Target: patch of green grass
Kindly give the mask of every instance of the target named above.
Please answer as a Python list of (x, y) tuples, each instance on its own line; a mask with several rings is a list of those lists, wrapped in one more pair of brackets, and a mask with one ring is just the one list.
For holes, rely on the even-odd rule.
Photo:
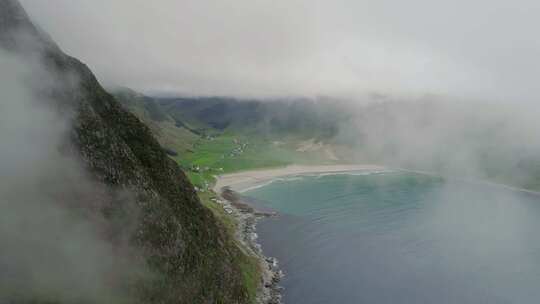
[(256, 299), (258, 287), (259, 287), (261, 276), (261, 271), (259, 262), (257, 258), (252, 256), (245, 256), (244, 258), (240, 259), (239, 263), (244, 282), (244, 286), (247, 288), (248, 296), (251, 302), (254, 303)]
[(186, 171), (187, 175), (190, 180), (192, 184), (200, 189), (207, 190), (215, 183), (215, 179), (214, 175), (216, 174), (214, 170), (207, 171), (203, 172), (194, 172), (187, 170)]

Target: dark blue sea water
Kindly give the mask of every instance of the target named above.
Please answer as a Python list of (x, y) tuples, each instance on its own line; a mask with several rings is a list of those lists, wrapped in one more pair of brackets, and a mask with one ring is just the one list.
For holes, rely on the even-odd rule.
[(540, 303), (540, 197), (493, 186), (459, 182), (450, 182), (431, 177), (406, 173), (393, 172), (364, 175), (342, 175), (294, 178), (277, 181), (263, 187), (248, 191), (245, 195), (258, 199), (266, 207), (279, 211), (282, 216), (262, 221), (258, 227), (260, 241), (266, 254), (278, 258), (286, 274), (282, 284), (285, 288), (284, 301), (289, 304), (316, 303), (415, 303), (441, 304), (446, 303)]

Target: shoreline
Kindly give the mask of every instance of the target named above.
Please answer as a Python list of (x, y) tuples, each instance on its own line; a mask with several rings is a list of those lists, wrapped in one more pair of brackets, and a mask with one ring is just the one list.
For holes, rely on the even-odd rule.
[(261, 281), (257, 291), (256, 304), (280, 304), (282, 296), (282, 288), (278, 285), (284, 275), (279, 266), (277, 259), (264, 255), (261, 245), (257, 242), (258, 236), (256, 232), (256, 227), (259, 220), (278, 215), (275, 213), (271, 213), (259, 211), (255, 209), (248, 203), (244, 201), (239, 193), (227, 188), (218, 193), (218, 197), (224, 200), (224, 209), (228, 209), (237, 222), (237, 230), (234, 237), (239, 241), (246, 253), (256, 257), (259, 263), (261, 274)]
[(213, 191), (219, 194), (223, 188), (227, 187), (237, 192), (243, 192), (253, 187), (262, 185), (277, 178), (292, 177), (301, 175), (318, 174), (335, 174), (356, 172), (365, 171), (377, 171), (388, 170), (388, 168), (383, 166), (368, 164), (363, 165), (357, 164), (351, 164), (349, 165), (315, 165), (311, 166), (291, 165), (284, 167), (272, 169), (266, 169), (246, 171), (216, 176), (217, 180), (213, 188)]
[(365, 171), (382, 171), (388, 168), (376, 165), (325, 165), (309, 166), (292, 165), (280, 168), (246, 171), (216, 176), (217, 180), (212, 190), (224, 201), (224, 208), (231, 210), (231, 214), (236, 220), (238, 224), (236, 239), (253, 255), (259, 260), (262, 274), (262, 283), (257, 295), (257, 304), (277, 304), (282, 303), (282, 287), (278, 285), (284, 275), (276, 258), (265, 256), (261, 247), (257, 240), (256, 226), (259, 220), (265, 218), (278, 215), (277, 214), (258, 211), (249, 204), (243, 201), (240, 193), (265, 184), (277, 178), (314, 174), (342, 174)]

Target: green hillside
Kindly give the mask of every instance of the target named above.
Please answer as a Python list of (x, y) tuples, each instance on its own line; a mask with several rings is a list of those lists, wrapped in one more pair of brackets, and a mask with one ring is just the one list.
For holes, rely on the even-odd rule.
[[(177, 164), (167, 156), (162, 146), (167, 145), (179, 151), (191, 147), (185, 140), (198, 138), (192, 133), (176, 129), (171, 121), (156, 108), (142, 100), (135, 101), (145, 108), (138, 117), (147, 117), (156, 125), (149, 128), (137, 117), (124, 109), (114, 97), (104, 90), (88, 67), (78, 60), (63, 53), (55, 43), (32, 24), (22, 7), (16, 0), (0, 0), (0, 48), (22, 62), (40, 62), (55, 81), (51, 87), (34, 91), (38, 98), (55, 101), (52, 107), (59, 115), (67, 111), (74, 113), (68, 138), (56, 150), (80, 161), (91, 183), (81, 191), (76, 183), (66, 180), (59, 193), (44, 192), (44, 195), (55, 195), (51, 200), (63, 208), (70, 203), (78, 216), (89, 221), (108, 247), (113, 248), (118, 262), (130, 271), (113, 268), (107, 281), (100, 293), (91, 293), (92, 298), (86, 298), (53, 280), (33, 285), (37, 278), (34, 272), (46, 277), (40, 270), (50, 266), (43, 260), (43, 266), (28, 270), (26, 264), (17, 263), (17, 259), (4, 262), (11, 266), (9, 272), (0, 271), (0, 303), (62, 304), (83, 303), (253, 303), (256, 289), (259, 285), (258, 264), (241, 249), (222, 222), (198, 197), (192, 185)], [(79, 261), (77, 254), (53, 272), (59, 277)], [(24, 250), (37, 261), (43, 256), (41, 250)], [(76, 244), (63, 244), (76, 252)], [(92, 286), (98, 282), (86, 281), (83, 286)], [(42, 180), (42, 186), (48, 185), (49, 180)], [(44, 79), (27, 79), (40, 83)], [(53, 163), (61, 168), (65, 162)], [(33, 220), (26, 219), (30, 229)], [(39, 246), (41, 241), (27, 245)], [(95, 302), (96, 298), (108, 300)], [(54, 176), (57, 172), (51, 171), (49, 175)]]

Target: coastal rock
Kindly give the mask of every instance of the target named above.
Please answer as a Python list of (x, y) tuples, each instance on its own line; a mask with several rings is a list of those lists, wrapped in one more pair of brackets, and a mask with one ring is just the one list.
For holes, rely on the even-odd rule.
[(227, 201), (227, 205), (234, 209), (238, 225), (237, 239), (253, 252), (250, 252), (259, 259), (263, 273), (261, 285), (257, 297), (257, 304), (278, 304), (282, 303), (282, 294), (283, 288), (278, 284), (284, 276), (283, 271), (279, 269), (279, 264), (276, 258), (264, 256), (261, 245), (257, 242), (258, 236), (256, 229), (257, 221), (262, 218), (270, 216), (275, 216), (278, 214), (257, 211), (242, 200), (240, 195), (229, 188), (224, 188), (220, 196)]

